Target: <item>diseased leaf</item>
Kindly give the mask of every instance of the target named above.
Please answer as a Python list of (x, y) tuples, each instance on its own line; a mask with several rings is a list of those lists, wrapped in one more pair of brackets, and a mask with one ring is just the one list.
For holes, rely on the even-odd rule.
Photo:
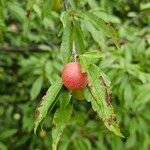
[(55, 82), (55, 84), (51, 85), (46, 94), (42, 99), (40, 103), (35, 112), (35, 120), (34, 124), (35, 124), (34, 130), (35, 134), (38, 127), (41, 122), (46, 116), (48, 112), (49, 109), (55, 100), (62, 87), (63, 83), (62, 85), (62, 81), (58, 80), (60, 81)]
[(42, 87), (43, 82), (43, 78), (41, 75), (40, 77), (36, 79), (36, 80), (33, 84), (30, 92), (31, 100), (35, 99), (38, 95)]
[(109, 130), (114, 132), (117, 135), (123, 137), (123, 136), (120, 131), (119, 127), (116, 121), (116, 116), (114, 112), (113, 108), (110, 102), (110, 96), (107, 85), (106, 84), (103, 77), (101, 72), (99, 68), (98, 67), (94, 65), (90, 65), (88, 70), (88, 74), (89, 80), (88, 88), (85, 89), (85, 95), (88, 101), (90, 101), (92, 105), (92, 108), (97, 112), (99, 116), (103, 121), (105, 125)]
[(73, 106), (70, 104), (69, 104), (65, 107), (59, 107), (56, 111), (54, 115), (52, 126), (52, 148), (53, 150), (57, 150), (57, 147), (60, 140), (61, 136), (63, 132), (70, 120), (73, 112)]
[(72, 48), (73, 38), (72, 40), (73, 28), (72, 24), (69, 20), (66, 24), (66, 25), (63, 30), (63, 34), (61, 46), (61, 50), (62, 56), (64, 63), (66, 63), (70, 61), (71, 61)]

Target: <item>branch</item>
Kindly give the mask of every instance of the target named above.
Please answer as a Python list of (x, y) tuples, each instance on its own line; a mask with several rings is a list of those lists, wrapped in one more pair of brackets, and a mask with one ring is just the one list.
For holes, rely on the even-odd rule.
[(67, 0), (65, 0), (63, 1), (64, 7), (65, 12), (67, 9)]

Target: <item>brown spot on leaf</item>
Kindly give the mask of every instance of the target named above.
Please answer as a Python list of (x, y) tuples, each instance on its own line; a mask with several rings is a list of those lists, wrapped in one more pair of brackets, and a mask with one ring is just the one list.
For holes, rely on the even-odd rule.
[(92, 84), (90, 83), (88, 83), (89, 88), (91, 89), (92, 88)]
[(43, 95), (43, 97), (40, 101), (38, 105), (38, 107), (41, 107), (43, 102), (44, 101), (47, 94), (48, 94), (48, 89), (46, 93), (44, 97)]
[(52, 123), (52, 130), (56, 129), (56, 124), (54, 123)]
[(26, 10), (26, 17), (29, 17), (31, 12), (30, 10)]
[(110, 96), (106, 88), (105, 92), (106, 96), (105, 95), (105, 99), (108, 105), (112, 104), (110, 102)]
[(44, 98), (42, 98), (39, 103), (38, 106), (39, 107), (43, 106), (42, 105), (42, 101), (43, 103)]
[(107, 105), (110, 105), (111, 104), (110, 99), (110, 95), (108, 91), (108, 88), (102, 76), (99, 77), (99, 78), (101, 82), (100, 82), (103, 87), (104, 87), (105, 91), (105, 98)]
[(111, 115), (109, 119), (108, 120), (108, 124), (109, 126), (113, 124), (116, 120), (116, 117)]
[(35, 112), (35, 121), (36, 121), (40, 113), (38, 109), (36, 109)]
[(107, 86), (102, 76), (99, 77), (99, 78), (101, 82), (101, 83), (104, 87), (108, 87)]

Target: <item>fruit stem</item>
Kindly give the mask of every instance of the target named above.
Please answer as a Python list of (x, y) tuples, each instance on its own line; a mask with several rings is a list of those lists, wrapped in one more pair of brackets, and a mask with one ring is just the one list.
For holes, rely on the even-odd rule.
[(76, 51), (75, 42), (73, 41), (72, 51), (73, 57), (73, 61), (77, 62), (76, 61), (77, 56), (78, 56)]

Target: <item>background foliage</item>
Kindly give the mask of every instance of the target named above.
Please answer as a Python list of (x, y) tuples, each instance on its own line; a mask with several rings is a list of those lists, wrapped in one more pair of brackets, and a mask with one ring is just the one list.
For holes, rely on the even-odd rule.
[[(93, 149), (97, 150), (102, 149), (123, 150), (137, 149), (148, 150), (150, 147), (150, 112), (149, 108), (150, 94), (150, 19), (150, 3), (145, 0), (126, 1), (120, 0), (96, 0), (81, 0), (77, 7), (84, 19), (80, 26), (78, 18), (74, 23), (76, 26), (75, 38), (78, 50), (100, 50), (104, 56), (98, 60), (94, 59), (96, 64), (107, 74), (111, 81), (110, 88), (112, 92), (111, 102), (115, 109), (121, 130), (125, 138), (123, 139), (108, 131), (91, 107), (89, 103), (85, 101), (78, 101), (73, 98), (74, 115), (72, 119), (72, 123), (65, 129), (59, 145), (59, 150), (71, 149), (76, 150)], [(56, 109), (52, 110), (52, 113), (47, 116), (41, 128), (37, 130), (37, 135), (33, 134), (34, 111), (41, 98), (49, 87), (59, 79), (61, 69), (63, 65), (60, 53), (60, 48), (63, 26), (69, 26), (63, 6), (54, 9), (49, 0), (43, 0), (39, 1), (33, 0), (27, 1), (0, 0), (0, 39), (1, 43), (0, 48), (0, 136), (0, 149), (4, 150), (11, 149), (31, 149), (49, 149), (51, 142), (51, 127), (52, 117)], [(104, 23), (95, 21), (94, 28), (86, 13), (89, 10), (110, 24), (118, 31), (118, 35), (114, 32), (107, 31), (104, 27), (100, 28)], [(69, 1), (69, 8), (76, 11), (76, 1)], [(65, 37), (71, 40), (71, 35)], [(116, 47), (115, 44), (120, 45), (120, 49)], [(111, 40), (111, 33), (115, 34)], [(79, 42), (84, 38), (84, 43)]]

